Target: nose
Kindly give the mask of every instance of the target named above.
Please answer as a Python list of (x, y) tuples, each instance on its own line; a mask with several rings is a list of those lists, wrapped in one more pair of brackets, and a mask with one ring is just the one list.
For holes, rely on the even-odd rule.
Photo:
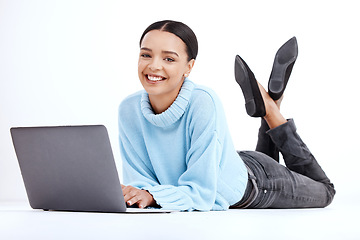
[(152, 58), (152, 60), (149, 65), (150, 70), (153, 71), (160, 70), (162, 69), (162, 65), (161, 60), (160, 58)]

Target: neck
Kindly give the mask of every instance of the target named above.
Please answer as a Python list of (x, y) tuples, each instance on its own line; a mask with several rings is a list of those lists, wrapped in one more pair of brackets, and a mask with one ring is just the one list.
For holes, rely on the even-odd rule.
[(149, 94), (149, 98), (151, 106), (155, 114), (159, 114), (167, 110), (172, 104), (176, 99), (181, 89), (182, 85), (184, 81), (182, 81), (182, 83), (176, 88), (169, 92), (162, 94), (157, 95), (153, 95)]
[(155, 114), (159, 114), (167, 110), (172, 104), (175, 100), (177, 96), (161, 95), (149, 95), (149, 99), (152, 107)]

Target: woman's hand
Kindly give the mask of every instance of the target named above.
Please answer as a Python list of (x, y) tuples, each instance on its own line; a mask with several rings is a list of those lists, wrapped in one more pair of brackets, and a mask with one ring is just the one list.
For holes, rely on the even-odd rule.
[(131, 206), (135, 204), (140, 208), (144, 208), (150, 206), (156, 206), (156, 203), (153, 197), (149, 192), (145, 190), (141, 190), (132, 186), (129, 186), (121, 185), (125, 201), (127, 205)]

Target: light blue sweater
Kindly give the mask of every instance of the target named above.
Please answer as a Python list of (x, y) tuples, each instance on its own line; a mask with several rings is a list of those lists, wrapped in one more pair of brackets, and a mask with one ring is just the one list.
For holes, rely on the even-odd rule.
[(123, 172), (124, 184), (147, 190), (152, 194), (157, 204), (166, 209), (185, 210), (191, 211), (225, 210), (240, 200), (244, 193), (248, 179), (246, 167), (234, 148), (233, 143), (227, 125), (224, 112), (220, 101), (214, 92), (207, 88), (197, 85), (186, 79), (176, 100), (166, 111), (160, 114), (154, 114), (146, 92), (142, 91), (129, 96), (119, 106), (119, 128), (120, 146), (123, 164)]

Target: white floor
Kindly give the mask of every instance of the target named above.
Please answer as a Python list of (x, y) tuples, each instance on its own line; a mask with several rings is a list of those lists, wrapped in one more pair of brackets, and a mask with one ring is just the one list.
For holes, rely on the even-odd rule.
[(0, 239), (107, 239), (231, 239), (307, 239), (338, 239), (342, 240), (353, 239), (360, 239), (360, 229), (358, 218), (360, 211), (359, 205), (348, 205), (335, 203), (324, 209), (267, 210), (232, 210), (220, 212), (184, 212), (165, 214), (122, 214), (100, 213), (56, 212), (52, 211), (48, 212), (33, 210), (25, 203), (18, 204), (12, 203), (0, 203)]

